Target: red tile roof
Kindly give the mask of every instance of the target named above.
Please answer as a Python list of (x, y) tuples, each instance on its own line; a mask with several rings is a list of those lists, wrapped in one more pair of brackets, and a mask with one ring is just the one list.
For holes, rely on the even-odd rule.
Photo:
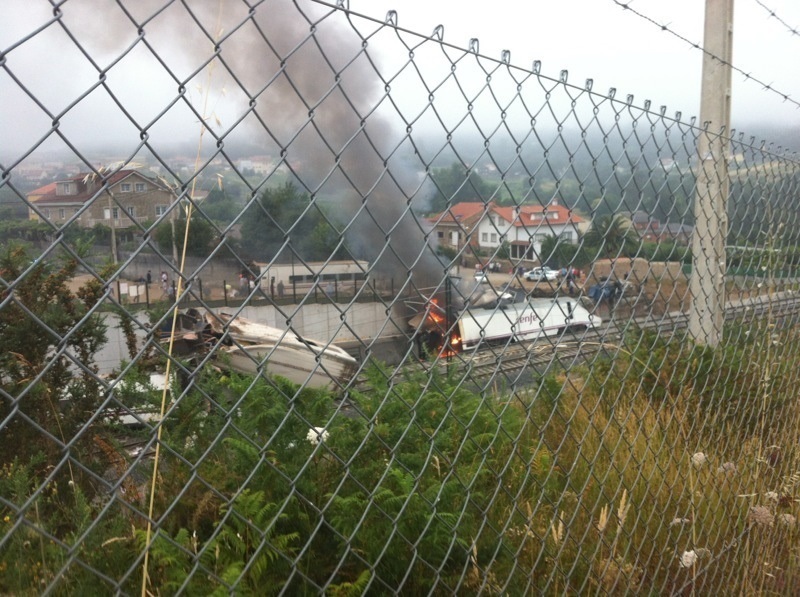
[(53, 182), (46, 185), (36, 189), (30, 192), (29, 195), (42, 195), (55, 194), (56, 188), (56, 184), (57, 183)]
[(480, 202), (462, 202), (452, 206), (446, 211), (431, 217), (429, 220), (435, 223), (448, 224), (448, 223), (463, 222), (482, 214), (487, 208), (487, 204)]
[(583, 218), (562, 205), (549, 205), (545, 207), (538, 205), (524, 205), (519, 207), (519, 218), (515, 213), (516, 207), (498, 207), (492, 203), (488, 204), (481, 202), (465, 202), (456, 204), (446, 211), (429, 218), (430, 222), (442, 224), (460, 223), (488, 213), (494, 213), (516, 226), (529, 226), (545, 223), (552, 224), (576, 224), (584, 222)]
[[(82, 173), (73, 177), (48, 184), (32, 191), (28, 195), (31, 201), (38, 203), (83, 203), (95, 196), (104, 183), (103, 178), (90, 173)], [(135, 170), (128, 169), (117, 171), (106, 178), (105, 182), (109, 187), (135, 174), (153, 184), (161, 185), (157, 182)], [(57, 186), (58, 182), (72, 182), (76, 184), (78, 193), (69, 195), (57, 195)]]
[(569, 223), (576, 224), (584, 222), (581, 217), (564, 206), (551, 204), (545, 207), (537, 205), (524, 205), (519, 207), (519, 217), (516, 217), (515, 211), (516, 207), (495, 207), (493, 211), (515, 226), (526, 226), (540, 224), (546, 222), (550, 224), (556, 224)]

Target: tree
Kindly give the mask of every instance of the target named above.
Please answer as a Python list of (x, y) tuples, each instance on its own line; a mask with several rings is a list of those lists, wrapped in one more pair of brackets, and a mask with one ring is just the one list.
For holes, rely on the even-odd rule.
[[(38, 261), (29, 269), (31, 261), (26, 250), (19, 245), (0, 246), (0, 276), (11, 284), (0, 293), (0, 302), (5, 304), (0, 313), (0, 371), (5, 399), (0, 404), (0, 420), (9, 421), (3, 428), (4, 439), (0, 446), (1, 460), (7, 461), (26, 452), (30, 454), (42, 452), (55, 456), (62, 450), (50, 437), (68, 441), (86, 420), (90, 418), (99, 404), (99, 387), (95, 379), (94, 356), (106, 341), (106, 327), (99, 316), (93, 315), (84, 320), (87, 313), (103, 296), (102, 283), (94, 278), (73, 293), (68, 284), (77, 271), (78, 261), (72, 257), (53, 263)], [(66, 351), (74, 355), (86, 367), (77, 375), (71, 370)], [(63, 410), (58, 408), (59, 399), (70, 397)]]
[(551, 235), (541, 242), (540, 256), (542, 264), (558, 267), (571, 266), (581, 268), (585, 267), (592, 261), (592, 257), (584, 243), (576, 244), (567, 241), (561, 240), (555, 236)]
[(201, 206), (202, 211), (211, 221), (220, 222), (226, 224), (231, 222), (238, 215), (242, 205), (231, 197), (224, 190), (216, 189), (211, 190)]
[(639, 238), (629, 219), (621, 214), (614, 215), (610, 214), (594, 218), (591, 227), (584, 237), (586, 244), (595, 248), (609, 258), (615, 258), (626, 252), (624, 250), (632, 245), (638, 246)]
[[(269, 260), (282, 252), (287, 259), (290, 255), (305, 260), (323, 260), (330, 257), (341, 258), (347, 256), (347, 251), (343, 246), (337, 247), (341, 236), (341, 232), (317, 202), (312, 202), (309, 196), (300, 192), (292, 183), (286, 183), (282, 186), (266, 189), (258, 201), (248, 209), (243, 219), (241, 244), (245, 252), (254, 259)], [(289, 250), (283, 249), (285, 242)]]
[[(216, 242), (217, 236), (216, 231), (204, 216), (194, 211), (192, 215), (187, 242), (187, 254), (197, 256), (207, 256)], [(183, 214), (174, 222), (174, 238), (173, 233), (172, 221), (164, 221), (156, 228), (155, 239), (162, 251), (167, 252), (171, 251), (174, 243), (180, 251), (183, 245), (187, 221)]]
[(494, 188), (479, 175), (473, 171), (467, 173), (464, 166), (456, 161), (448, 168), (438, 168), (433, 170), (431, 177), (435, 185), (435, 189), (429, 203), (430, 211), (435, 214), (444, 211), (448, 206), (464, 202), (479, 201), (487, 201), (491, 198)]

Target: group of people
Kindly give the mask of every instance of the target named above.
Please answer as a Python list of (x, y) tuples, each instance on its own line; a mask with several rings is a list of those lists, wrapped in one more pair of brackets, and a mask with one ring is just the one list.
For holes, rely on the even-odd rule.
[(487, 272), (500, 272), (502, 268), (501, 264), (498, 262), (488, 262), (485, 266), (478, 262), (475, 264), (475, 268), (476, 272), (484, 271)]
[[(174, 280), (171, 284), (167, 272), (162, 270), (159, 276), (159, 282), (164, 296), (166, 296), (173, 299), (175, 294), (175, 287)], [(149, 286), (153, 283), (153, 275), (151, 270), (148, 270), (144, 279), (140, 278), (139, 281), (144, 282)]]
[[(239, 291), (244, 296), (255, 288), (256, 281), (254, 276), (243, 269), (239, 276)], [(171, 284), (167, 271), (161, 271), (159, 277), (159, 283), (164, 296), (174, 299), (175, 293), (175, 287), (174, 280)], [(270, 278), (270, 293), (271, 297), (280, 299), (284, 298), (285, 292), (285, 286), (282, 280), (276, 281), (275, 277)], [(148, 270), (144, 279), (140, 278), (140, 282), (146, 282), (149, 287), (153, 282), (153, 275), (151, 270)], [(329, 282), (325, 288), (326, 294), (332, 296), (335, 291), (333, 283)]]
[[(242, 270), (239, 277), (240, 294), (244, 295), (255, 289), (256, 281), (255, 276), (246, 270)], [(276, 279), (274, 276), (270, 278), (270, 295), (273, 299), (277, 296), (278, 300), (284, 298), (285, 292), (285, 286), (283, 280), (278, 280), (276, 284)]]

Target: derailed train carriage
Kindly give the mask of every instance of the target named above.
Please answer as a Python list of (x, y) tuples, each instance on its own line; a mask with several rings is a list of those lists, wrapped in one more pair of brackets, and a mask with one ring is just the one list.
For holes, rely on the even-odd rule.
[(567, 332), (579, 332), (601, 325), (601, 318), (590, 312), (576, 298), (530, 299), (524, 302), (503, 304), (487, 309), (473, 308), (450, 314), (434, 300), (425, 311), (410, 320), (410, 326), (418, 331), (417, 340), (421, 357), (440, 355), (445, 356), (460, 352), (475, 350), (491, 345), (503, 344), (509, 342), (529, 342), (544, 338), (562, 335)]

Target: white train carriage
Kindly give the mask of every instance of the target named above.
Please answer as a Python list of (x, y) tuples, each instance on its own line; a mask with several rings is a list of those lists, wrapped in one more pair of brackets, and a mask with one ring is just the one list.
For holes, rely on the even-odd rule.
[(278, 283), (282, 282), (285, 294), (300, 293), (305, 294), (317, 288), (324, 292), (331, 285), (335, 286), (342, 292), (353, 293), (365, 283), (369, 269), (369, 261), (351, 261), (305, 262), (298, 261), (294, 263), (281, 264), (255, 263), (261, 275), (261, 285), (265, 292), (273, 293)]
[(566, 331), (576, 332), (599, 326), (602, 321), (599, 317), (591, 313), (576, 300), (571, 298), (533, 299), (526, 302), (508, 304), (496, 309), (471, 309), (460, 314), (456, 324), (457, 337), (451, 339), (451, 344), (463, 350), (467, 350), (493, 343), (505, 342), (510, 338), (514, 341), (532, 341), (542, 337), (558, 335)]

